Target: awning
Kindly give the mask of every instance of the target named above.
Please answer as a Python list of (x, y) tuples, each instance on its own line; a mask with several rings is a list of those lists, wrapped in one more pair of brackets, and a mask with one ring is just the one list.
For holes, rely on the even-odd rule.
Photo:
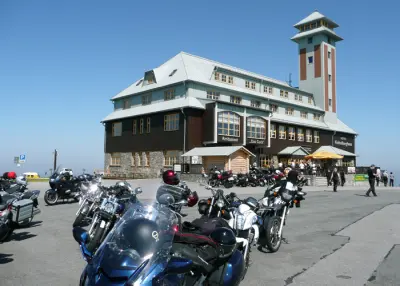
[(245, 152), (251, 156), (256, 156), (244, 147), (242, 146), (219, 146), (217, 147), (196, 147), (182, 155), (180, 155), (184, 157), (201, 156), (228, 156), (234, 153), (239, 150), (241, 150)]
[(280, 155), (288, 155), (305, 156), (309, 154), (309, 153), (307, 150), (300, 146), (290, 146), (285, 148), (277, 154)]
[(317, 149), (314, 153), (321, 152), (329, 152), (334, 153), (338, 155), (344, 156), (357, 157), (357, 155), (353, 153), (331, 146), (321, 146), (321, 147)]
[(307, 159), (319, 159), (323, 160), (330, 159), (342, 159), (343, 157), (343, 156), (332, 152), (324, 151), (318, 151), (304, 157)]

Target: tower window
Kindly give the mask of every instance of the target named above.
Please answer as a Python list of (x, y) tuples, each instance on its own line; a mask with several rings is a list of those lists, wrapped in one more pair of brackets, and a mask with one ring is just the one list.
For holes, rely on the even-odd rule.
[(308, 44), (312, 44), (313, 40), (313, 37), (308, 37)]
[(329, 74), (328, 77), (329, 81), (331, 81), (332, 76)]
[(308, 57), (308, 63), (311, 64), (313, 63), (313, 56), (309, 56), (311, 57)]
[(331, 56), (331, 52), (328, 52), (328, 57), (330, 60)]
[(332, 99), (329, 99), (329, 106), (332, 106)]

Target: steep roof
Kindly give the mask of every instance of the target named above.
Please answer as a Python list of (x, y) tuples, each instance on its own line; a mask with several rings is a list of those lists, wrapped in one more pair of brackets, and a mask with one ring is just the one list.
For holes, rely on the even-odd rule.
[(196, 147), (182, 155), (182, 156), (186, 157), (195, 156), (228, 156), (239, 150), (242, 150), (251, 156), (255, 156), (254, 154), (249, 151), (249, 150), (242, 146), (219, 146), (217, 147)]
[(314, 35), (320, 33), (330, 34), (328, 35), (333, 38), (336, 42), (343, 40), (343, 38), (339, 36), (332, 30), (326, 27), (322, 26), (315, 29), (310, 30), (302, 32), (299, 33), (292, 37), (291, 40), (297, 42), (298, 39), (309, 36), (310, 35)]
[(339, 27), (339, 25), (316, 10), (308, 16), (297, 23), (293, 26), (295, 27), (318, 20), (326, 20), (326, 21), (331, 23), (334, 27)]

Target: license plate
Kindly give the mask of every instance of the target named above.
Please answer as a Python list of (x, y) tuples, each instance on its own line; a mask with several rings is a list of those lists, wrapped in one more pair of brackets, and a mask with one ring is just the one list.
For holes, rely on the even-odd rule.
[(106, 223), (104, 220), (102, 220), (100, 226), (100, 228), (104, 228)]
[(230, 181), (233, 181), (235, 179), (231, 177), (227, 179)]

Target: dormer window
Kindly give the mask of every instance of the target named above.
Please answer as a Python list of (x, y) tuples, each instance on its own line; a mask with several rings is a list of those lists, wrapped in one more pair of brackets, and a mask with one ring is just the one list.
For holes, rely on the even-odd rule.
[(149, 71), (145, 73), (144, 79), (144, 83), (145, 85), (152, 84), (157, 82), (155, 76), (153, 69), (152, 71)]
[(308, 37), (308, 44), (312, 44), (313, 40), (313, 37)]

